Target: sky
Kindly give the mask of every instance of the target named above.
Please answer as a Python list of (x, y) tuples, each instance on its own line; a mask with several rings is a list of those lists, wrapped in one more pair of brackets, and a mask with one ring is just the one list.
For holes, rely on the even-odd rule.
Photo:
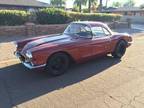
[[(73, 1), (75, 0), (67, 0), (66, 5), (66, 7), (71, 8), (73, 7)], [(113, 5), (111, 4), (115, 1), (116, 2), (117, 1), (122, 2), (122, 3), (126, 1), (127, 0), (109, 0), (108, 2), (108, 6)], [(142, 4), (144, 4), (144, 0), (134, 0), (137, 7), (138, 6)], [(50, 0), (38, 0), (41, 1), (45, 2), (50, 3)], [(104, 5), (106, 0), (104, 0), (104, 4), (103, 2)]]

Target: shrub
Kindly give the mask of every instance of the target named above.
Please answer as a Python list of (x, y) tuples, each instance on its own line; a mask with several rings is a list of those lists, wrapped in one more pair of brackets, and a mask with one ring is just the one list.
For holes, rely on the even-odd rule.
[(79, 12), (79, 7), (75, 6), (72, 8), (73, 13), (74, 12)]
[(45, 9), (42, 9), (37, 12), (36, 11), (37, 18), (37, 22), (40, 24), (60, 24), (67, 23), (67, 22), (70, 18), (68, 14), (68, 13), (61, 9), (49, 8)]
[(77, 20), (85, 21), (83, 20), (90, 21), (97, 21), (110, 22), (116, 20), (118, 20), (122, 17), (119, 15), (114, 14), (98, 13), (87, 13), (71, 12), (67, 12), (61, 9), (51, 8), (47, 8), (45, 9), (41, 9), (35, 13), (29, 13), (25, 11), (15, 10), (0, 10), (0, 25), (7, 25), (11, 26), (18, 25), (22, 25), (27, 22), (29, 21), (38, 23), (39, 24), (64, 24), (73, 21), (79, 21)]
[(50, 8), (46, 8), (48, 9), (42, 9), (40, 10), (36, 13), (37, 17), (37, 22), (40, 24), (62, 24), (72, 21), (79, 21), (77, 20), (86, 21), (84, 20), (89, 21), (99, 21), (108, 22), (118, 20), (122, 17), (121, 16), (116, 14), (99, 13), (87, 13), (71, 12), (65, 12), (64, 10), (60, 9)]
[(12, 26), (17, 25), (21, 25), (25, 23), (28, 19), (28, 13), (24, 11), (14, 10), (0, 10), (0, 25), (8, 25)]
[(83, 11), (82, 9), (83, 13), (88, 13), (90, 11), (87, 9), (83, 9)]
[(70, 12), (69, 14), (72, 20), (75, 21), (81, 20), (82, 21), (96, 21), (109, 22), (113, 21), (120, 20), (121, 16), (122, 15), (114, 14), (100, 13), (84, 13)]

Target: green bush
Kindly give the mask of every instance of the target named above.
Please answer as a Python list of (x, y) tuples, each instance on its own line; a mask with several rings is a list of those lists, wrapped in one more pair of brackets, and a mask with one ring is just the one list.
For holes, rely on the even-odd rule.
[(70, 18), (68, 14), (68, 13), (61, 9), (49, 8), (45, 9), (43, 9), (39, 10), (36, 14), (37, 16), (37, 22), (40, 24), (62, 24), (67, 23)]
[(121, 16), (122, 15), (114, 14), (100, 13), (84, 13), (70, 12), (69, 14), (72, 20), (75, 21), (80, 21), (78, 20), (83, 21), (96, 21), (109, 22), (113, 21), (120, 20)]
[(52, 8), (48, 8), (46, 9), (42, 9), (40, 10), (36, 13), (37, 17), (37, 22), (40, 24), (62, 24), (73, 21), (96, 21), (109, 22), (119, 20), (121, 17), (121, 15), (114, 14), (100, 13), (87, 13), (71, 12), (65, 12), (64, 10)]
[(85, 13), (88, 13), (89, 11), (87, 8), (82, 10), (84, 14)]
[(0, 10), (0, 25), (10, 25), (8, 26), (20, 25), (24, 24), (28, 19), (28, 13), (24, 11), (14, 10)]
[(38, 23), (39, 24), (64, 24), (73, 21), (80, 21), (78, 20), (85, 21), (96, 21), (109, 22), (113, 21), (118, 20), (122, 17), (121, 16), (116, 14), (96, 13), (87, 13), (71, 12), (67, 12), (61, 9), (51, 8), (47, 8), (45, 9), (41, 9), (35, 13), (29, 13), (25, 11), (15, 10), (0, 10), (0, 25), (7, 25), (11, 26), (18, 25), (22, 25), (27, 22), (29, 21)]

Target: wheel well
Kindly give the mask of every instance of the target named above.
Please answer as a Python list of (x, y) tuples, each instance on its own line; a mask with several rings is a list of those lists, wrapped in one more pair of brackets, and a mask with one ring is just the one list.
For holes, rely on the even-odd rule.
[(124, 41), (127, 45), (127, 41), (123, 39), (120, 39), (117, 43), (117, 44), (122, 41)]
[(122, 41), (124, 41), (127, 45), (127, 41), (123, 40), (125, 39), (120, 39), (116, 44), (114, 49), (113, 52), (114, 52), (118, 44)]
[(73, 57), (67, 52), (63, 51), (57, 51), (59, 52), (55, 52), (50, 55), (47, 60), (48, 61), (50, 57), (51, 57), (56, 54), (61, 53), (67, 55), (69, 57), (70, 63), (75, 63), (75, 61)]

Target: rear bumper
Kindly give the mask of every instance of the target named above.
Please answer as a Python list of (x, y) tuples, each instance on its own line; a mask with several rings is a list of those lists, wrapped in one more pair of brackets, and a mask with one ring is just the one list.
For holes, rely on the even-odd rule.
[(131, 46), (133, 42), (128, 42), (127, 47)]
[(14, 52), (14, 55), (20, 60), (23, 65), (29, 69), (33, 69), (45, 67), (46, 65), (47, 64), (37, 65), (33, 65), (33, 63), (29, 62), (25, 62), (20, 59), (21, 56), (20, 55), (18, 52)]

